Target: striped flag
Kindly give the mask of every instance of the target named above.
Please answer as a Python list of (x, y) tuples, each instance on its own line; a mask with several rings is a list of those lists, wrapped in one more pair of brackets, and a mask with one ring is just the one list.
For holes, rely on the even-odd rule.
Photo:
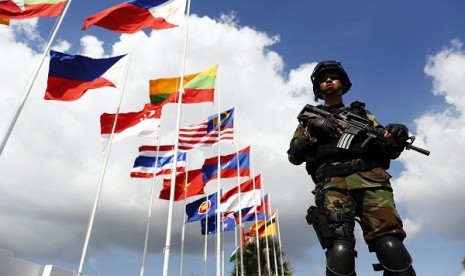
[[(139, 156), (135, 159), (133, 167), (130, 176), (137, 178), (151, 178), (155, 175), (162, 175), (171, 174), (173, 166), (174, 156), (174, 146), (172, 145), (151, 146), (147, 145), (142, 145), (144, 146), (139, 147)], [(184, 172), (185, 168), (186, 156), (186, 152), (178, 152), (177, 157), (177, 172)]]
[(261, 175), (257, 175), (252, 179), (247, 180), (240, 185), (233, 188), (221, 196), (221, 201), (220, 210), (223, 212), (233, 212), (238, 211), (245, 208), (261, 204)]
[(3, 20), (18, 19), (24, 19), (40, 17), (55, 17), (60, 16), (61, 13), (66, 4), (66, 0), (4, 0), (0, 0), (0, 16)]
[(185, 151), (190, 150), (196, 147), (208, 145), (209, 146), (214, 145), (221, 141), (234, 139), (234, 108), (220, 114), (220, 118), (218, 120), (218, 115), (212, 115), (206, 120), (204, 120), (184, 128), (180, 128), (179, 139), (179, 149)]
[[(214, 90), (218, 64), (206, 70), (198, 73), (183, 76), (183, 83), (184, 93), (182, 96), (182, 103), (187, 104), (207, 102), (214, 102)], [(180, 77), (173, 77), (171, 78), (163, 78), (152, 80), (150, 80), (150, 90), (149, 94), (151, 103), (156, 104), (174, 103), (178, 102), (178, 96), (181, 81)]]

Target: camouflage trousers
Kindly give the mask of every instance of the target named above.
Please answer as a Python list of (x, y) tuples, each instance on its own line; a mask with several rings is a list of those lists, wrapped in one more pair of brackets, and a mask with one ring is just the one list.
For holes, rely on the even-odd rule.
[(396, 209), (391, 186), (389, 181), (390, 175), (383, 170), (379, 168), (369, 172), (358, 173), (343, 177), (333, 177), (314, 191), (316, 204), (317, 206), (322, 207), (329, 221), (329, 226), (334, 234), (334, 238), (347, 239), (355, 243), (354, 233), (355, 221), (355, 217), (359, 218), (365, 241), (370, 246), (376, 239), (385, 235), (393, 235), (403, 240), (406, 234), (402, 227), (402, 222)]

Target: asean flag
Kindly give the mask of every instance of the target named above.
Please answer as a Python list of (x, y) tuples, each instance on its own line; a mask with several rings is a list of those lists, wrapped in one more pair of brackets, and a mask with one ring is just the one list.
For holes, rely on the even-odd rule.
[(105, 87), (115, 87), (125, 66), (126, 59), (123, 59), (124, 55), (107, 58), (97, 59), (79, 55), (70, 55), (51, 50), (50, 53), (50, 64), (46, 91), (44, 99), (49, 100), (70, 101), (74, 101), (80, 98), (85, 94), (87, 90)]
[(184, 15), (186, 0), (131, 0), (106, 9), (91, 16), (85, 19), (82, 30), (87, 30), (90, 26), (95, 25), (120, 33), (134, 33), (145, 28), (162, 29), (172, 28), (179, 25)]

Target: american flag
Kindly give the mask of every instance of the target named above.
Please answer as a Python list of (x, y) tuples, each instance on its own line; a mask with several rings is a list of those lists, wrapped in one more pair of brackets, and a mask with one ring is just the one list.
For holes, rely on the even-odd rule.
[(219, 118), (218, 120), (218, 115), (212, 115), (207, 119), (184, 128), (180, 128), (179, 137), (179, 150), (187, 151), (199, 146), (210, 145), (214, 145), (221, 141), (230, 140), (234, 140), (234, 108), (231, 109), (220, 114)]

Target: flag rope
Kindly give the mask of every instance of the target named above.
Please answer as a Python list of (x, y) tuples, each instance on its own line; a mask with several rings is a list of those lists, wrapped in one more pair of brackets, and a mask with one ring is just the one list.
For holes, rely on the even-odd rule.
[(126, 85), (126, 82), (129, 70), (132, 55), (130, 52), (128, 59), (123, 85), (119, 98), (116, 110), (115, 117), (110, 137), (106, 147), (103, 166), (96, 194), (92, 211), (89, 220), (82, 252), (79, 266), (78, 271), (78, 276), (81, 276), (84, 264), (91, 233), (99, 200), (102, 188), (110, 153), (112, 143), (120, 109), (123, 98)]
[(15, 125), (19, 116), (30, 93), (39, 73), (42, 66), (51, 48), (51, 46), (60, 27), (63, 20), (72, 1), (73, 0), (68, 0), (60, 16), (58, 17), (57, 22), (52, 30), (50, 37), (47, 43), (42, 56), (39, 63), (35, 69), (31, 78), (28, 82), (24, 91), (21, 99), (12, 118), (11, 119), (6, 131), (2, 139), (0, 146), (0, 156), (1, 156), (8, 140)]

